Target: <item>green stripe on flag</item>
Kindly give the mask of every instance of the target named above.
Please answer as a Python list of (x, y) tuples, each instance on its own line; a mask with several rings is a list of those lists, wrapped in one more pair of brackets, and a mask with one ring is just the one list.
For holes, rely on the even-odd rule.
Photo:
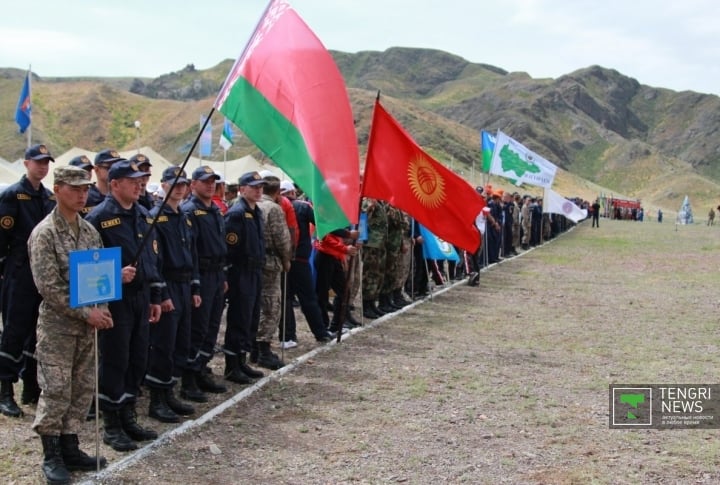
[(348, 226), (350, 221), (329, 189), (323, 176), (309, 153), (303, 137), (296, 127), (281, 113), (252, 85), (244, 78), (240, 76), (235, 83), (225, 101), (219, 110), (245, 133), (261, 151), (290, 176), (293, 181), (309, 195), (314, 207), (318, 238), (330, 232)]

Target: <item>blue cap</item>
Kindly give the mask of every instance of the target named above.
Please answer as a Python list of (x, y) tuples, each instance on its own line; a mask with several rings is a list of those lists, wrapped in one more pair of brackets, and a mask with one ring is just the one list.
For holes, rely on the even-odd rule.
[(161, 182), (172, 182), (177, 176), (177, 184), (189, 184), (189, 181), (184, 170), (180, 170), (180, 167), (174, 166), (165, 169), (162, 174)]
[(216, 180), (220, 180), (220, 176), (214, 172), (212, 168), (208, 166), (200, 166), (194, 170), (192, 176), (192, 180), (200, 180), (202, 181), (207, 180), (212, 177)]
[(81, 168), (90, 171), (93, 167), (92, 163), (86, 155), (79, 155), (70, 160), (69, 165)]
[(137, 154), (132, 156), (128, 161), (135, 162), (137, 166), (141, 166), (146, 164), (151, 167), (152, 167), (150, 160), (146, 155), (142, 154)]
[(146, 172), (141, 171), (135, 163), (121, 158), (120, 160), (112, 164), (108, 172), (108, 180), (110, 181), (122, 178), (136, 178), (148, 176)]
[(115, 149), (106, 149), (97, 153), (95, 157), (94, 162), (95, 166), (102, 165), (110, 165), (120, 160), (124, 160)]
[(264, 185), (267, 183), (260, 175), (257, 171), (251, 171), (253, 172), (248, 172), (242, 175), (239, 179), (239, 186), (255, 186)]
[(53, 162), (55, 161), (48, 150), (44, 144), (37, 144), (30, 147), (25, 150), (25, 159), (28, 160), (40, 161), (41, 160), (49, 160)]

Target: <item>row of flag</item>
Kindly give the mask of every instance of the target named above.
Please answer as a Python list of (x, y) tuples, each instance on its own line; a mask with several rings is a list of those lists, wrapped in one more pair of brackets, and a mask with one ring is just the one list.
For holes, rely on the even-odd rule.
[[(200, 157), (211, 156), (212, 152), (212, 126), (210, 122), (206, 123), (207, 117), (203, 115), (200, 119), (200, 126), (201, 134), (199, 144), (199, 153)], [(224, 151), (226, 152), (232, 147), (234, 134), (232, 127), (232, 123), (226, 118), (223, 124), (223, 128), (219, 140), (219, 144)]]

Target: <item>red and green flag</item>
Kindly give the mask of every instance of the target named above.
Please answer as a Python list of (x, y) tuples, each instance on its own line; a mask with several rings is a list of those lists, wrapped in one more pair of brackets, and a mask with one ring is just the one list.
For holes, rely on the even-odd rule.
[(359, 155), (352, 111), (344, 80), (331, 55), (316, 36), (285, 0), (272, 0), (268, 6), (245, 49), (232, 68), (215, 102), (215, 107), (244, 132), (253, 143), (307, 193), (314, 205), (316, 224), (319, 238), (332, 231), (358, 222), (359, 196)]

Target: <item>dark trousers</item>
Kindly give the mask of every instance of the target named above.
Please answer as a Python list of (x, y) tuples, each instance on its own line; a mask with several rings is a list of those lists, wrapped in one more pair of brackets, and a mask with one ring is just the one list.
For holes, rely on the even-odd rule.
[(170, 388), (175, 384), (175, 379), (181, 375), (181, 371), (187, 367), (190, 343), (191, 306), (191, 295), (189, 282), (179, 282), (167, 281), (168, 290), (175, 309), (170, 312), (163, 312), (159, 322), (150, 326), (148, 367), (144, 382), (150, 387), (165, 388)]
[(3, 329), (0, 341), (0, 380), (17, 381), (26, 360), (34, 355), (36, 340), (36, 330), (39, 308), (42, 298), (39, 294), (32, 278), (29, 262), (17, 263), (10, 256), (6, 264), (5, 273), (2, 283), (2, 309)]
[(188, 367), (193, 370), (200, 370), (211, 360), (217, 340), (225, 300), (224, 287), (225, 277), (222, 269), (220, 271), (200, 272), (200, 294), (202, 302), (199, 308), (193, 308), (191, 315), (191, 334), (189, 360)]
[(293, 295), (290, 290), (289, 285), (289, 273), (282, 272), (281, 275), (281, 300), (283, 307), (280, 320), (278, 326), (278, 337), (280, 341), (297, 341), (296, 327), (297, 325), (292, 304), (293, 300)]
[(228, 274), (228, 307), (226, 316), (227, 320), (224, 347), (229, 354), (236, 354), (242, 352), (251, 352), (256, 338), (260, 317), (262, 278), (262, 272), (261, 268), (253, 269), (238, 268), (232, 267)]
[(138, 289), (129, 289), (126, 284), (123, 288), (123, 299), (109, 303), (109, 308), (113, 318), (113, 328), (99, 331), (99, 397), (101, 410), (113, 411), (118, 410), (128, 403), (135, 402), (146, 372), (148, 356), (149, 334), (149, 289), (146, 287)]
[(314, 287), (310, 262), (296, 260), (292, 262), (290, 270), (287, 276), (288, 280), (288, 289), (285, 308), (288, 313), (288, 317), (286, 321), (286, 340), (296, 340), (296, 324), (292, 304), (292, 300), (293, 296), (297, 295), (300, 305), (301, 310), (306, 320), (311, 331), (316, 338), (320, 338), (325, 335), (326, 329), (322, 313), (317, 294)]
[[(344, 315), (340, 315), (342, 298), (345, 294), (346, 282), (345, 274), (340, 261), (332, 256), (318, 251), (315, 258), (316, 278), (316, 292), (320, 307), (324, 327), (330, 327), (330, 319), (325, 302), (329, 300), (329, 290), (332, 289), (336, 295), (333, 301), (333, 321), (341, 326), (345, 320)], [(345, 314), (347, 313), (347, 309), (345, 309)]]
[(423, 253), (423, 249), (422, 244), (415, 244), (413, 247), (413, 272), (409, 277), (406, 286), (406, 291), (410, 296), (422, 295), (426, 295), (428, 291), (428, 271)]

